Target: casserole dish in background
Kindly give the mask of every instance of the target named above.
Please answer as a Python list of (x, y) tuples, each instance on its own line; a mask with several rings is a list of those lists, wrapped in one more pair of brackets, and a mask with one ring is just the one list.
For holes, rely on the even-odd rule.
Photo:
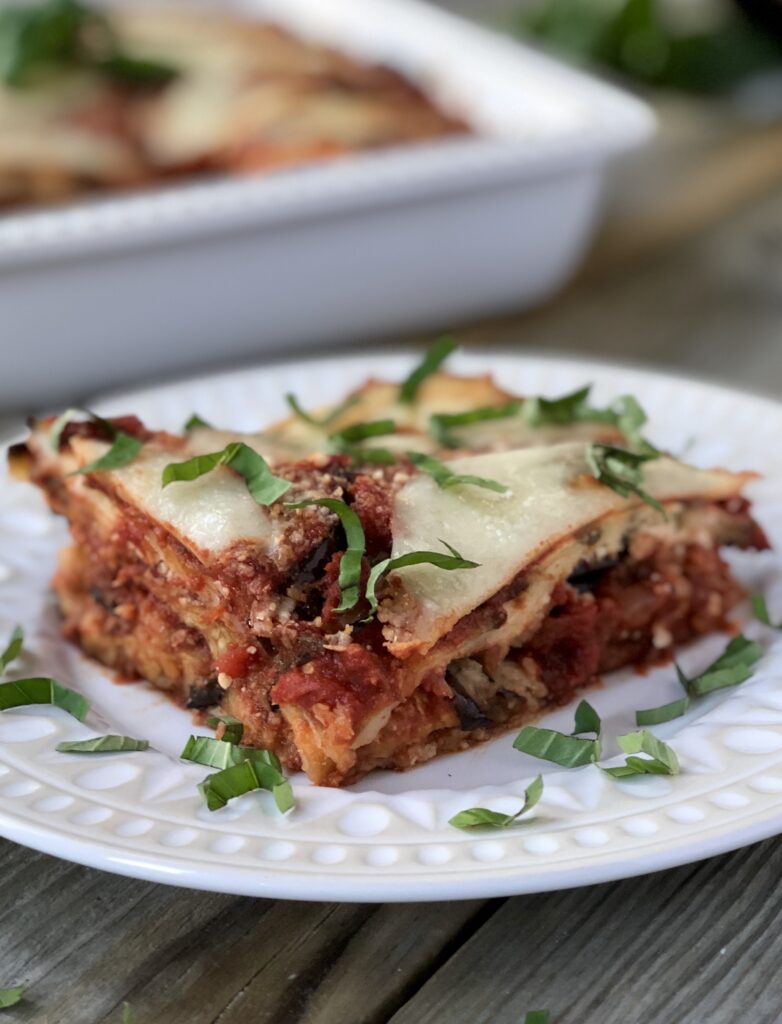
[(476, 135), (371, 152), (268, 176), (195, 182), (48, 209), (11, 213), (0, 219), (0, 339), (11, 368), (0, 383), (0, 404), (5, 410), (61, 402), (97, 388), (229, 359), (290, 350), (295, 345), (349, 341), (393, 331), (420, 329), (532, 303), (555, 290), (573, 269), (594, 228), (604, 167), (611, 156), (649, 136), (653, 119), (644, 104), (533, 51), (413, 0), (247, 0), (231, 9), (276, 21), (286, 28), (372, 62), (388, 63), (416, 81), (443, 107), (465, 118)]

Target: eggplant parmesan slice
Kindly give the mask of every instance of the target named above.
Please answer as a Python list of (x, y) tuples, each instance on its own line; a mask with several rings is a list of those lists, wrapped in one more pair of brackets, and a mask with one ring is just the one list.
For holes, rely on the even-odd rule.
[[(53, 510), (68, 518), (74, 543), (62, 553), (54, 582), (67, 636), (122, 675), (144, 677), (193, 709), (217, 704), (244, 723), (244, 742), (274, 750), (289, 769), (303, 769), (316, 784), (342, 786), (377, 768), (405, 769), (443, 753), (462, 750), (531, 720), (617, 667), (649, 665), (667, 658), (677, 643), (728, 626), (727, 615), (743, 594), (719, 552), (722, 546), (762, 549), (768, 545), (741, 492), (753, 475), (692, 468), (664, 455), (645, 464), (644, 488), (659, 509), (634, 494), (624, 498), (591, 475), (585, 440), (469, 454), (440, 453), (454, 472), (499, 481), (504, 494), (468, 485), (444, 488), (403, 458), (389, 466), (363, 465), (344, 455), (318, 451), (302, 456), (310, 443), (283, 428), (243, 439), (262, 453), (291, 487), (283, 500), (260, 506), (238, 474), (224, 465), (192, 481), (162, 485), (163, 467), (218, 448), (239, 436), (200, 428), (183, 437), (151, 432), (127, 418), (122, 427), (145, 441), (133, 461), (117, 469), (72, 475), (107, 450), (109, 441), (89, 430), (65, 430), (56, 451), (50, 444), (51, 421), (39, 424), (10, 458), (19, 475), (41, 486)], [(364, 538), (358, 602), (342, 606), (341, 569), (347, 546), (341, 521), (328, 507), (300, 503), (325, 498), (347, 504), (359, 518)], [(416, 551), (446, 550), (456, 548), (473, 567), (446, 571), (428, 563), (390, 570), (377, 583), (378, 612), (372, 617), (365, 592), (372, 565)]]

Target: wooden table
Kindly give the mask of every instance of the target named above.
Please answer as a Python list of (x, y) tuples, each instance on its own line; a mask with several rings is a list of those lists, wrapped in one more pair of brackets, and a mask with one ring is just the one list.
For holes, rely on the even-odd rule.
[[(298, 904), (194, 893), (102, 874), (0, 842), (0, 985), (26, 983), (30, 990), (23, 1005), (6, 1013), (3, 1022), (120, 1023), (123, 1000), (131, 1004), (134, 1024), (520, 1024), (529, 1008), (550, 1008), (554, 1024), (771, 1024), (782, 1019), (782, 983), (777, 970), (782, 952), (782, 840), (772, 840), (727, 856), (647, 877), (573, 891), (495, 901), (397, 906)], [(615, 182), (608, 227), (578, 281), (541, 311), (457, 330), (461, 341), (525, 349), (578, 351), (625, 360), (645, 360), (775, 393), (782, 381), (782, 129), (746, 126), (727, 111), (665, 102), (663, 144)]]

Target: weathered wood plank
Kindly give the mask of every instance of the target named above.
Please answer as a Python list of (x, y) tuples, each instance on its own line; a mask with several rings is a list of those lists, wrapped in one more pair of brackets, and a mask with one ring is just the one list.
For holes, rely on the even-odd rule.
[(782, 1014), (782, 980), (777, 969), (782, 951), (782, 894), (777, 883), (782, 867), (782, 841), (775, 840), (693, 866), (610, 885), (509, 900), (392, 1019), (392, 1024), (441, 1024), (445, 1021), (469, 1024), (518, 1024), (530, 1008), (549, 1008), (553, 1024), (732, 1024), (739, 1020), (775, 1024)]

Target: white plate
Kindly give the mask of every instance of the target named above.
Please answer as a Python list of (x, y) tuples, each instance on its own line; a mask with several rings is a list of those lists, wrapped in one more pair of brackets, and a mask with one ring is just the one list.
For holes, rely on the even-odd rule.
[[(0, 714), (0, 834), (38, 849), (98, 868), (167, 883), (232, 893), (287, 898), (392, 901), (496, 896), (593, 883), (672, 866), (738, 847), (782, 830), (782, 638), (750, 622), (746, 629), (768, 648), (751, 681), (703, 700), (686, 718), (655, 729), (681, 756), (682, 775), (615, 783), (593, 766), (566, 772), (513, 751), (510, 735), (471, 752), (445, 757), (405, 774), (378, 773), (346, 791), (321, 789), (295, 777), (296, 810), (283, 820), (263, 793), (245, 796), (218, 813), (207, 812), (195, 787), (206, 771), (176, 759), (191, 728), (190, 716), (144, 684), (118, 686), (61, 640), (47, 581), (66, 531), (45, 512), (41, 499), (29, 486), (4, 484), (0, 493), (0, 637), (21, 621), (30, 637), (18, 673), (51, 674), (88, 695), (94, 708), (85, 727), (57, 709), (21, 709)], [(594, 379), (598, 402), (629, 391), (639, 396), (651, 414), (651, 437), (676, 452), (689, 442), (688, 458), (696, 463), (755, 468), (768, 475), (751, 487), (758, 517), (776, 543), (782, 540), (782, 453), (769, 440), (782, 435), (782, 407), (757, 397), (662, 375), (581, 362), (484, 355), (454, 359), (456, 369), (493, 372), (509, 389), (556, 395)], [(398, 357), (323, 361), (204, 378), (100, 402), (101, 412), (137, 412), (152, 425), (176, 429), (194, 409), (212, 421), (246, 430), (283, 412), (282, 394), (293, 389), (305, 403), (335, 398), (370, 373), (400, 377), (411, 360)], [(619, 672), (589, 695), (611, 736), (633, 728), (632, 710), (661, 703), (678, 695), (672, 666), (643, 677)], [(476, 803), (507, 811), (517, 807), (525, 786), (539, 770), (546, 776), (544, 797), (529, 821), (507, 832), (471, 836), (447, 826), (449, 816)], [(150, 738), (155, 749), (142, 753), (88, 758), (55, 753), (55, 743), (108, 730)], [(774, 553), (735, 555), (735, 570), (748, 587), (765, 589), (772, 610), (782, 617), (782, 576)], [(681, 653), (685, 670), (705, 665), (725, 643), (716, 636)], [(570, 730), (573, 710), (547, 715), (546, 725)]]
[[(235, 7), (252, 16), (269, 15), (293, 29), (373, 61), (383, 61), (411, 75), (476, 127), (475, 137), (393, 148), (272, 175), (194, 182), (0, 218), (0, 304), (5, 335), (14, 342), (14, 356), (0, 380), (0, 407), (63, 400), (94, 389), (233, 356), (289, 351), (291, 345), (330, 343), (454, 322), (534, 302), (559, 286), (581, 256), (594, 228), (605, 164), (615, 155), (650, 136), (653, 120), (648, 108), (636, 99), (513, 42), (414, 0), (214, 0), (197, 6)], [(51, 361), (57, 373), (39, 373)]]

